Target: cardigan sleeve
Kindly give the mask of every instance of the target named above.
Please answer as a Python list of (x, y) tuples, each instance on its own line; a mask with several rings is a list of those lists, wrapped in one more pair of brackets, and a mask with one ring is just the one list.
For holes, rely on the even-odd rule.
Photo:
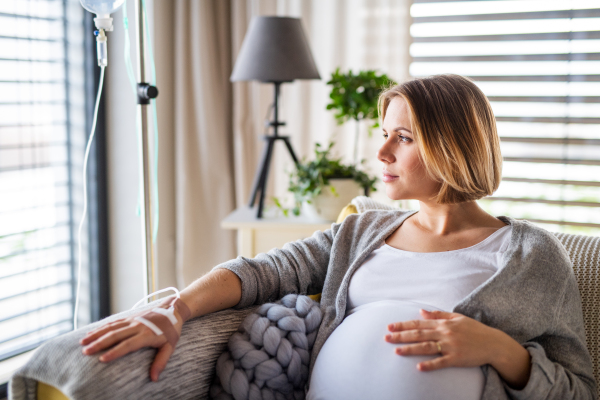
[(514, 226), (511, 250), (505, 258), (506, 262), (495, 280), (474, 299), (459, 310), (476, 317), (481, 316), (481, 321), (505, 332), (522, 345), (530, 354), (531, 370), (529, 380), (523, 389), (517, 390), (510, 387), (489, 364), (482, 367), (486, 380), (482, 399), (523, 400), (580, 400), (597, 399), (598, 395), (591, 357), (587, 347), (580, 294), (572, 263), (566, 250), (554, 235), (525, 221), (510, 220)]
[(212, 269), (224, 268), (234, 272), (240, 279), (242, 283), (242, 292), (241, 301), (233, 308), (238, 309), (255, 304), (261, 304), (279, 299), (289, 293), (308, 294), (316, 294), (322, 291), (336, 234), (341, 224), (333, 223), (331, 228), (324, 231), (316, 231), (311, 237), (285, 244), (281, 249), (275, 248), (266, 253), (261, 253), (252, 259), (241, 256), (216, 266)]
[(571, 272), (567, 279), (560, 303), (555, 315), (553, 327), (541, 336), (522, 344), (531, 355), (531, 371), (530, 378), (526, 386), (520, 390), (513, 389), (503, 381), (504, 388), (511, 399), (520, 400), (585, 400), (598, 398), (597, 388), (593, 373), (592, 361), (586, 345), (586, 341), (580, 296), (575, 277)]

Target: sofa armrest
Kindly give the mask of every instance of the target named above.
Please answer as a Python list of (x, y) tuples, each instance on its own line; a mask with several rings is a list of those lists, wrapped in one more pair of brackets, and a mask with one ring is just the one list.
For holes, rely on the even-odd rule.
[(153, 308), (159, 301), (138, 309), (120, 313), (72, 332), (67, 333), (49, 341), (36, 350), (30, 361), (14, 374), (9, 384), (9, 398), (16, 400), (37, 400), (37, 382), (42, 382), (58, 389), (71, 399), (105, 399), (110, 400), (132, 398), (155, 399), (169, 399), (208, 398), (208, 392), (214, 377), (216, 360), (226, 348), (229, 337), (236, 331), (242, 320), (257, 307), (255, 306), (238, 310), (228, 309), (190, 320), (184, 324), (181, 337), (176, 348), (158, 382), (152, 382), (148, 374), (157, 349), (145, 348), (106, 364), (99, 362), (98, 358), (103, 352), (90, 356), (83, 355), (79, 341), (88, 332), (105, 323), (136, 313), (145, 308)]

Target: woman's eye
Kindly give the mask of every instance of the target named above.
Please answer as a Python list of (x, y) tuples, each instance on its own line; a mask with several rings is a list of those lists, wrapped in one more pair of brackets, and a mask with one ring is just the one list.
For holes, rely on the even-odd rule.
[[(407, 143), (411, 141), (411, 140), (413, 140), (408, 137), (401, 135), (397, 135), (398, 139), (399, 142), (403, 143)], [(387, 140), (388, 139), (388, 135), (387, 133), (383, 133), (383, 138)]]

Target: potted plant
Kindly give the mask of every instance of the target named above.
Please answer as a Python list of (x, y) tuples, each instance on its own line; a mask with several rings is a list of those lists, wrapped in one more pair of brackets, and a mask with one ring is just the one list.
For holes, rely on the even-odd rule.
[(377, 106), (379, 95), (386, 87), (397, 84), (385, 74), (380, 74), (373, 70), (368, 70), (360, 71), (355, 74), (350, 70), (346, 73), (341, 73), (339, 67), (332, 74), (331, 79), (326, 83), (332, 86), (330, 95), (331, 101), (327, 106), (327, 110), (335, 110), (335, 117), (339, 126), (349, 120), (355, 120), (354, 163), (357, 164), (358, 158), (358, 138), (361, 120), (370, 120), (374, 123), (369, 127), (369, 137), (373, 129), (379, 126), (378, 122), (379, 114)]
[[(295, 171), (290, 174), (290, 180), (288, 191), (293, 193), (295, 206), (291, 209), (294, 215), (300, 215), (301, 209), (305, 215), (330, 220), (335, 220), (341, 210), (345, 206), (356, 196), (362, 193), (368, 195), (370, 191), (375, 191), (376, 177), (372, 177), (357, 168), (357, 165), (343, 165), (340, 158), (334, 158), (329, 154), (335, 142), (331, 142), (325, 149), (317, 142), (315, 146), (315, 159), (309, 162), (304, 159), (298, 163)], [(275, 205), (283, 211), (284, 215), (288, 216), (290, 210), (283, 207), (278, 199), (274, 198)]]

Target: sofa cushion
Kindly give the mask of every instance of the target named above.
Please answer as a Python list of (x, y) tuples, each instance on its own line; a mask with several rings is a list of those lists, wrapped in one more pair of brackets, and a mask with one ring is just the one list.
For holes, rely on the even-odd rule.
[(216, 367), (216, 380), (210, 391), (211, 398), (218, 399), (292, 398), (297, 399), (304, 398), (308, 375), (310, 355), (322, 318), (319, 303), (304, 295), (288, 294), (275, 303), (266, 303), (245, 318), (239, 329), (229, 340), (228, 349), (219, 357)]

